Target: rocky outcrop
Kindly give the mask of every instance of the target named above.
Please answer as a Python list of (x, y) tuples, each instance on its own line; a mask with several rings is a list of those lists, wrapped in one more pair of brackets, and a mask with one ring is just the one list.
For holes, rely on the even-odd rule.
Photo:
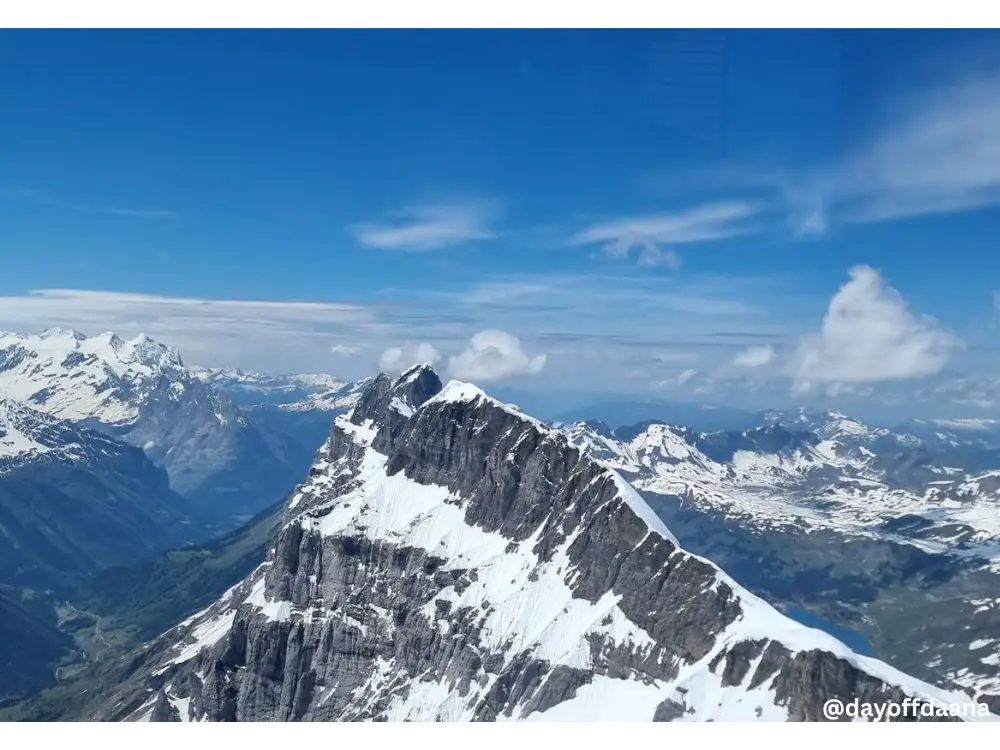
[(122, 681), (91, 704), (86, 716), (100, 720), (199, 720), (222, 721), (634, 719), (646, 720), (818, 719), (827, 698), (889, 700), (911, 694), (926, 702), (950, 697), (877, 662), (859, 658), (828, 635), (797, 625), (742, 589), (710, 562), (686, 552), (623, 479), (570, 444), (565, 436), (464, 384), (452, 382), (445, 389), (430, 368), (420, 366), (392, 382), (383, 375), (371, 381), (351, 415), (338, 418), (307, 479), (289, 500), (284, 523), (265, 564), (213, 605), (146, 646)]

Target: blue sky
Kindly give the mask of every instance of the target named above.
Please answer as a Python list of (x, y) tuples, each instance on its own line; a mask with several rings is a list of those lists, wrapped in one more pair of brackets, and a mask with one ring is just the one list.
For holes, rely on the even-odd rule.
[(993, 32), (663, 31), (2, 32), (0, 144), (0, 327), (21, 331), (67, 324), (88, 332), (140, 330), (177, 345), (189, 361), (272, 370), (325, 370), (352, 377), (426, 357), (457, 376), (525, 388), (644, 394), (725, 402), (908, 397), (919, 390), (937, 408), (993, 409), (997, 285), (1000, 268), (1000, 62)]

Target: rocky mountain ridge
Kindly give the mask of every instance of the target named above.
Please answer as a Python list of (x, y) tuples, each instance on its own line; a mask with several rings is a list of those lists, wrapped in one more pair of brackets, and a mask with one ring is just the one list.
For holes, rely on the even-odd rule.
[(426, 365), (406, 372), (394, 383), (382, 374), (370, 383), (349, 415), (340, 416), (308, 475), (287, 504), (283, 526), (265, 563), (216, 602), (126, 658), (122, 674), (81, 709), (87, 718), (106, 720), (452, 720), (603, 719), (620, 720), (821, 719), (825, 699), (956, 701), (965, 699), (909, 677), (874, 659), (860, 656), (829, 635), (795, 623), (743, 588), (709, 561), (685, 551), (640, 495), (616, 471), (571, 444), (566, 435), (462, 382), (443, 384)]
[[(966, 467), (950, 465), (957, 455), (951, 438), (945, 451), (910, 431), (869, 426), (838, 413), (766, 413), (760, 427), (708, 434), (660, 422), (613, 430), (595, 422), (562, 426), (574, 444), (622, 474), (691, 546), (728, 566), (756, 590), (796, 608), (806, 605), (875, 641), (878, 651), (923, 678), (956, 687), (1000, 704), (1000, 597), (1000, 481), (997, 470), (971, 471), (986, 454), (979, 451)], [(952, 440), (968, 446), (959, 433)]]

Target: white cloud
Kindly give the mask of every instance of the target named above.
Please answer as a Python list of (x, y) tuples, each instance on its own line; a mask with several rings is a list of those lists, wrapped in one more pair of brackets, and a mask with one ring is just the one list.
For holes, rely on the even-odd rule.
[(124, 217), (161, 219), (178, 217), (178, 213), (172, 210), (160, 209), (138, 208), (89, 204), (63, 200), (49, 195), (41, 191), (20, 188), (0, 190), (0, 198), (20, 201), (85, 213), (113, 215)]
[(928, 214), (936, 214), (975, 209), (1000, 203), (1000, 72), (981, 73), (934, 87), (922, 89), (919, 96), (903, 103), (866, 145), (856, 151), (837, 172), (835, 188), (849, 219), (859, 221), (881, 221)]
[(962, 346), (961, 340), (929, 317), (912, 314), (900, 293), (884, 283), (878, 272), (867, 266), (858, 266), (850, 270), (850, 278), (832, 298), (819, 332), (804, 336), (798, 344), (791, 366), (797, 392), (805, 392), (816, 382), (830, 383), (871, 382), (923, 378), (940, 372), (956, 349)]
[(476, 382), (496, 381), (522, 375), (536, 375), (541, 372), (545, 365), (547, 357), (544, 353), (533, 357), (528, 355), (519, 339), (505, 332), (497, 330), (482, 330), (470, 339), (468, 347), (458, 355), (450, 358), (449, 369), (453, 377)]
[(406, 342), (402, 345), (387, 348), (380, 357), (380, 369), (389, 374), (398, 374), (415, 365), (427, 364), (434, 365), (440, 360), (441, 355), (432, 344), (425, 342)]
[(652, 246), (646, 246), (641, 250), (638, 260), (638, 265), (644, 267), (663, 267), (675, 271), (679, 270), (682, 264), (682, 259), (680, 255), (674, 251)]
[(676, 388), (684, 385), (690, 381), (697, 375), (699, 371), (693, 368), (689, 368), (684, 370), (674, 377), (659, 381), (654, 386), (661, 389), (667, 389)]
[(639, 248), (638, 262), (643, 265), (662, 265), (672, 268), (679, 267), (680, 259), (670, 246), (695, 243), (727, 238), (745, 234), (753, 230), (745, 221), (757, 214), (757, 209), (747, 202), (722, 202), (701, 205), (681, 211), (660, 213), (654, 215), (618, 219), (592, 225), (570, 239), (570, 245), (601, 245), (608, 256), (617, 259), (627, 259), (633, 249)]
[(777, 357), (777, 352), (773, 346), (766, 345), (764, 346), (751, 346), (739, 352), (734, 358), (732, 363), (734, 367), (745, 368), (756, 368), (765, 366), (773, 362)]
[(786, 217), (787, 229), (796, 237), (822, 236), (836, 223), (870, 223), (975, 210), (1000, 205), (1000, 68), (982, 66), (958, 76), (941, 77), (934, 86), (924, 83), (909, 96), (884, 96), (885, 108), (881, 113), (864, 113), (879, 118), (875, 126), (847, 150), (842, 158), (810, 170), (791, 170), (773, 166), (747, 165), (702, 166), (695, 172), (656, 179), (659, 189), (674, 196), (682, 190), (707, 189), (761, 202)]
[(457, 295), (457, 299), (465, 303), (474, 305), (479, 304), (490, 305), (508, 303), (546, 294), (552, 290), (548, 284), (528, 281), (521, 282), (511, 281), (498, 281), (479, 284), (469, 291)]
[(0, 329), (31, 333), (49, 327), (73, 328), (87, 334), (114, 331), (126, 337), (143, 333), (178, 348), (186, 362), (203, 365), (257, 368), (273, 372), (276, 367), (310, 370), (323, 366), (330, 339), (366, 340), (389, 337), (395, 330), (381, 319), (376, 309), (361, 305), (318, 302), (236, 300), (175, 297), (149, 294), (63, 289), (41, 289), (24, 295), (0, 297)]
[(330, 347), (330, 353), (336, 356), (351, 356), (357, 354), (359, 350), (359, 348), (355, 346), (343, 344), (335, 344)]
[(459, 204), (424, 205), (412, 207), (400, 212), (389, 221), (362, 224), (353, 228), (353, 234), (361, 244), (374, 248), (386, 250), (419, 251), (435, 250), (468, 242), (493, 239), (497, 236), (489, 227), (494, 215), (494, 207), (481, 203), (463, 203)]
[[(385, 289), (378, 302), (358, 304), (189, 298), (150, 294), (51, 289), (0, 297), (0, 328), (31, 333), (47, 327), (72, 327), (90, 335), (110, 330), (128, 338), (143, 332), (177, 348), (186, 362), (197, 365), (246, 368), (269, 372), (330, 372), (343, 380), (371, 376), (382, 351), (406, 341), (429, 341), (443, 353), (439, 365), (468, 348), (470, 335), (483, 330), (517, 331), (530, 350), (529, 362), (543, 352), (548, 356), (538, 380), (573, 384), (574, 389), (620, 389), (624, 374), (659, 352), (676, 353), (677, 369), (709, 366), (704, 360), (724, 332), (741, 331), (775, 334), (751, 302), (772, 293), (772, 283), (762, 288), (756, 279), (680, 276), (668, 279), (626, 274), (609, 277), (590, 274), (529, 274), (483, 278), (469, 286)], [(644, 388), (657, 376), (651, 372), (641, 381)]]

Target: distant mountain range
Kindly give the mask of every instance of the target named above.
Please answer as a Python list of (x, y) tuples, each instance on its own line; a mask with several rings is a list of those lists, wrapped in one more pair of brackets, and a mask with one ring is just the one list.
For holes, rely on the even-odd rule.
[[(575, 445), (623, 475), (691, 548), (721, 562), (742, 581), (774, 601), (812, 608), (825, 618), (865, 633), (892, 662), (922, 677), (952, 684), (1000, 702), (1000, 596), (1000, 470), (1000, 457), (988, 425), (915, 422), (896, 430), (868, 426), (839, 412), (767, 411), (751, 429), (708, 433), (653, 421), (615, 430), (595, 421), (561, 425)], [(915, 648), (912, 623), (927, 618)]]
[[(239, 371), (187, 368), (176, 350), (142, 335), (127, 341), (112, 333), (89, 337), (72, 330), (50, 329), (38, 335), (0, 334), (0, 394), (64, 421), (87, 425), (142, 449), (155, 464), (166, 469), (173, 490), (192, 500), (213, 523), (231, 527), (282, 497), (311, 459), (317, 440), (309, 415), (318, 412), (327, 423), (330, 413), (349, 404), (350, 387), (326, 375), (267, 376)], [(274, 419), (264, 407), (276, 403), (283, 419)], [(337, 392), (342, 404), (326, 394)]]
[[(793, 392), (791, 380), (773, 373), (688, 371), (681, 377), (659, 383), (656, 388), (657, 398), (628, 394), (614, 399), (595, 395), (554, 393), (552, 400), (563, 403), (551, 414), (538, 412), (538, 416), (553, 417), (610, 402), (628, 403), (632, 401), (683, 405), (688, 408), (709, 404), (755, 413), (764, 408), (795, 410), (801, 407), (816, 411), (831, 409), (848, 413), (875, 424), (894, 424), (916, 418), (927, 420), (942, 418), (967, 420), (1000, 419), (1000, 376), (985, 374), (970, 375), (945, 369), (938, 374), (921, 379), (862, 383), (813, 384), (810, 388)], [(648, 417), (623, 420), (621, 424), (640, 420)], [(503, 397), (519, 398), (506, 392)]]

